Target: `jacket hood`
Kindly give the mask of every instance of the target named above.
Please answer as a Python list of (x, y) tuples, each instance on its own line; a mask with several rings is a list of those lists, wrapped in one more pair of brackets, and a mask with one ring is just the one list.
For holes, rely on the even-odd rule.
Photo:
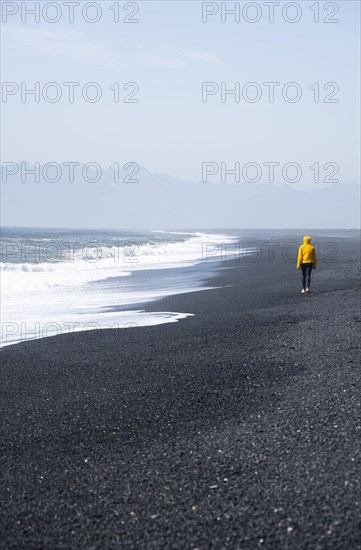
[(304, 236), (303, 240), (304, 244), (309, 244), (311, 240), (311, 236)]

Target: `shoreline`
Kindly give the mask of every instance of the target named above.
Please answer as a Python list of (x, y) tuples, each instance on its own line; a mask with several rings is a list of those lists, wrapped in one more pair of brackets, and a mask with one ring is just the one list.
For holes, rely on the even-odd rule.
[[(26, 257), (23, 244), (16, 241), (3, 243), (6, 251), (10, 245), (17, 252), (2, 255), (1, 268), (3, 295), (2, 306), (1, 347), (46, 337), (93, 329), (126, 328), (130, 326), (150, 326), (162, 323), (161, 314), (148, 314), (142, 309), (143, 305), (171, 295), (196, 291), (204, 287), (203, 281), (209, 278), (213, 272), (201, 262), (205, 245), (215, 240), (218, 235), (196, 233), (187, 235), (184, 241), (173, 241), (166, 233), (163, 241), (152, 242), (154, 231), (143, 237), (143, 245), (128, 245), (123, 236), (123, 247), (113, 240), (118, 236), (101, 234), (102, 243), (95, 249), (92, 241), (92, 252), (98, 260), (90, 262), (86, 260), (83, 243), (79, 241), (79, 235), (74, 236), (76, 243), (76, 253), (57, 262), (43, 261), (40, 243), (30, 244), (35, 248), (30, 255), (33, 261)], [(59, 241), (51, 241), (51, 245), (62, 251), (72, 247), (64, 242), (66, 235), (59, 236), (55, 233), (51, 236)], [(164, 323), (185, 316), (170, 312), (164, 318)], [(233, 240), (230, 235), (218, 234), (224, 244)], [(46, 251), (50, 240), (47, 233), (44, 246)], [(213, 249), (219, 247), (211, 245), (212, 260), (216, 259)]]
[[(296, 244), (294, 240), (285, 239), (285, 230), (268, 231), (260, 229), (257, 230), (243, 230), (238, 240), (227, 242), (221, 256), (211, 250), (207, 261), (200, 259), (192, 266), (183, 266), (141, 269), (132, 272), (132, 281), (139, 279), (134, 288), (138, 285), (142, 289), (142, 279), (149, 283), (150, 275), (154, 273), (159, 281), (163, 279), (169, 286), (169, 294), (154, 296), (119, 305), (99, 305), (97, 314), (88, 313), (88, 320), (82, 324), (75, 320), (55, 318), (42, 323), (37, 319), (28, 327), (23, 323), (2, 323), (11, 325), (16, 324), (20, 340), (0, 343), (0, 349), (13, 345), (31, 341), (39, 341), (50, 337), (65, 336), (70, 341), (74, 332), (86, 333), (88, 325), (93, 325), (96, 331), (111, 330), (116, 326), (121, 330), (134, 326), (138, 329), (147, 326), (157, 326), (184, 319), (194, 315), (190, 312), (179, 312), (167, 304), (172, 304), (172, 298), (197, 292), (216, 289), (223, 286), (223, 275), (219, 278), (218, 273), (224, 273), (224, 269), (240, 264), (253, 263), (252, 254), (256, 254), (256, 264), (259, 259), (264, 261), (264, 256), (268, 257), (268, 264), (283, 262), (292, 280), (292, 271), (288, 268), (294, 264), (292, 259), (283, 257)], [(314, 241), (316, 248), (325, 247), (323, 260), (329, 259), (331, 264), (338, 253), (335, 248), (345, 239), (356, 243), (360, 241), (359, 230), (322, 230), (316, 233)], [(118, 278), (122, 284), (124, 279), (120, 275), (87, 283), (96, 290), (98, 283), (109, 285), (109, 292), (116, 288)], [(189, 288), (183, 287), (178, 293), (177, 286), (181, 287), (182, 283), (174, 282), (182, 279), (184, 273)], [(236, 231), (230, 230), (227, 237), (234, 239)], [(325, 241), (326, 237), (336, 239), (339, 243)], [(299, 231), (290, 230), (290, 236), (299, 235)], [(100, 318), (104, 313), (111, 316), (108, 320)], [(35, 332), (35, 339), (25, 336)], [(225, 230), (217, 229), (221, 234), (225, 237)], [(55, 329), (48, 334), (48, 325)], [(62, 328), (67, 326), (71, 327), (68, 331)], [(258, 236), (260, 240), (254, 240), (253, 236)], [(285, 250), (277, 249), (278, 244)], [(117, 299), (115, 290), (113, 300)], [(219, 241), (216, 245), (220, 248), (221, 244)], [(327, 253), (327, 246), (332, 249)], [(326, 236), (325, 231), (332, 234)], [(340, 231), (347, 234), (341, 236)], [(173, 282), (169, 285), (169, 277)], [(160, 304), (159, 308), (153, 306)], [(99, 314), (99, 320), (95, 317)], [(168, 297), (171, 301), (167, 302)]]
[(211, 282), (216, 289), (171, 296), (144, 305), (146, 311), (174, 311), (194, 313), (194, 317), (168, 324), (124, 330), (101, 330), (101, 337), (92, 341), (75, 332), (73, 343), (66, 343), (64, 335), (2, 348), (2, 401), (4, 410), (1, 427), (3, 507), (0, 523), (7, 547), (42, 547), (237, 548), (241, 549), (360, 548), (360, 381), (359, 240), (339, 238), (339, 262), (320, 265), (313, 275), (310, 295), (300, 295), (300, 275), (292, 262), (272, 263), (263, 258), (257, 263), (224, 262)]

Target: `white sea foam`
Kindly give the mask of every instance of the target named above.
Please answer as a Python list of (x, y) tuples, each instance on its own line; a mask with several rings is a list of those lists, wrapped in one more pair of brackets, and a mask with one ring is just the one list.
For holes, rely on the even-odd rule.
[(68, 316), (66, 321), (57, 316), (56, 320), (45, 320), (39, 321), (35, 319), (30, 319), (26, 322), (18, 323), (7, 323), (2, 325), (2, 339), (0, 347), (3, 347), (31, 340), (41, 340), (46, 337), (62, 335), (67, 335), (65, 343), (73, 343), (73, 334), (76, 332), (83, 332), (83, 338), (87, 341), (98, 341), (102, 336), (101, 329), (131, 329), (135, 330), (132, 341), (136, 341), (137, 335), (137, 328), (145, 326), (152, 326), (167, 323), (173, 323), (193, 315), (190, 313), (166, 312), (146, 312), (143, 310), (129, 310), (131, 311), (107, 313), (102, 315), (103, 316), (87, 314), (86, 322), (80, 322), (80, 316)]
[[(72, 257), (56, 262), (29, 263), (1, 263), (2, 305), (2, 334), (1, 345), (6, 345), (28, 339), (49, 336), (59, 333), (59, 326), (73, 324), (73, 330), (82, 330), (90, 323), (95, 323), (98, 328), (108, 328), (117, 323), (122, 326), (132, 322), (140, 326), (172, 322), (189, 315), (180, 313), (150, 313), (135, 311), (113, 311), (118, 306), (124, 307), (146, 302), (175, 293), (189, 292), (203, 289), (199, 285), (195, 287), (188, 281), (178, 281), (176, 287), (166, 284), (155, 285), (157, 274), (145, 277), (142, 286), (132, 284), (132, 274), (144, 270), (170, 269), (195, 265), (201, 261), (206, 242), (212, 255), (212, 243), (230, 243), (235, 239), (228, 235), (195, 233), (187, 239), (174, 242), (160, 242), (139, 244), (136, 248), (123, 246), (115, 246), (87, 247), (85, 256), (83, 250), (76, 250)], [(234, 254), (231, 249), (225, 253)]]

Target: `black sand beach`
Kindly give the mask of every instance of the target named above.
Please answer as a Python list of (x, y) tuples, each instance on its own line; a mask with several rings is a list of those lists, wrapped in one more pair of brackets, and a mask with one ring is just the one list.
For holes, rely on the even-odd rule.
[[(309, 295), (300, 295), (300, 276), (293, 261), (287, 261), (278, 253), (272, 263), (265, 252), (258, 262), (226, 260), (207, 284), (221, 288), (171, 297), (145, 306), (146, 310), (194, 313), (192, 317), (170, 325), (75, 334), (73, 341), (64, 335), (2, 348), (1, 377), (1, 547), (5, 549), (131, 548), (333, 549), (361, 549), (361, 485), (360, 262), (360, 241), (355, 238), (320, 237), (321, 255)], [(329, 242), (337, 243), (336, 261), (329, 261)], [(280, 246), (296, 240), (293, 236), (280, 242)]]

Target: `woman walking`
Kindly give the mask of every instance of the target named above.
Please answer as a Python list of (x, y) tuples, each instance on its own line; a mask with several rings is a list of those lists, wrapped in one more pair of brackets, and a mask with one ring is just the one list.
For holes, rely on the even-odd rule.
[(317, 260), (315, 247), (309, 243), (311, 242), (311, 236), (304, 236), (303, 240), (303, 244), (299, 248), (298, 252), (297, 265), (297, 269), (301, 268), (302, 272), (302, 293), (309, 292), (311, 280), (311, 275), (312, 269), (316, 269)]

